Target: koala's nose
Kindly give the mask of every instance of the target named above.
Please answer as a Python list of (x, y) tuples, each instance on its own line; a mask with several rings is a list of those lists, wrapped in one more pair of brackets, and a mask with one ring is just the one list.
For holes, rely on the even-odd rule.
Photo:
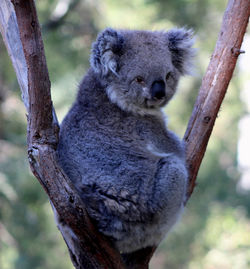
[(151, 87), (151, 90), (152, 98), (157, 99), (161, 99), (166, 96), (165, 91), (165, 84), (163, 80), (157, 80), (159, 81), (154, 81)]

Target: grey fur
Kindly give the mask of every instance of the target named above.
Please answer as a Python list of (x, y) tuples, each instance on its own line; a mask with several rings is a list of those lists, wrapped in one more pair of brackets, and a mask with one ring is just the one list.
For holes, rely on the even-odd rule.
[[(82, 198), (86, 204), (87, 210), (101, 232), (110, 237), (119, 251), (126, 253), (158, 244), (180, 215), (185, 197), (187, 180), (187, 171), (185, 165), (184, 146), (178, 137), (172, 132), (167, 129), (161, 108), (171, 99), (175, 92), (180, 75), (187, 73), (193, 53), (191, 32), (184, 29), (178, 29), (167, 32), (133, 31), (106, 29), (98, 37), (93, 46), (91, 58), (91, 67), (83, 79), (75, 102), (61, 125), (60, 140), (58, 147), (58, 153), (59, 161), (65, 172), (74, 183)], [(153, 91), (162, 90), (163, 84), (165, 88), (165, 97), (153, 97)]]

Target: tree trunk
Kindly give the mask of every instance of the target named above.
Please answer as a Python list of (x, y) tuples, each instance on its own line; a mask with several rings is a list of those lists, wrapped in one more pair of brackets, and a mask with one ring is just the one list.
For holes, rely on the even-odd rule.
[[(74, 187), (57, 163), (56, 156), (56, 148), (58, 141), (59, 127), (52, 103), (50, 92), (50, 82), (45, 57), (41, 33), (33, 0), (2, 0), (0, 7), (0, 29), (17, 75), (18, 80), (22, 93), (23, 100), (28, 113), (28, 152), (31, 169), (48, 195), (57, 216), (65, 225), (60, 227), (70, 253), (75, 268), (109, 268), (120, 269), (125, 268), (146, 269), (155, 248), (148, 248), (130, 255), (121, 255), (104, 236), (99, 233), (91, 222), (82, 201)], [(189, 183), (188, 198), (192, 193), (195, 185), (195, 181), (217, 114), (233, 72), (238, 56), (241, 52), (240, 48), (247, 25), (249, 16), (250, 4), (249, 0), (230, 0), (224, 16), (221, 31), (207, 71), (203, 79), (201, 88), (184, 138), (187, 144), (187, 160), (189, 167), (190, 185)], [(69, 232), (75, 236), (68, 236)]]

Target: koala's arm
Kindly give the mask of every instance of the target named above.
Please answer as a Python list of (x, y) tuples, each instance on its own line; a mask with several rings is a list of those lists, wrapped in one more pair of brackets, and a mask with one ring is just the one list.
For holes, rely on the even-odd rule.
[[(128, 180), (141, 181), (135, 184), (136, 186), (129, 185), (127, 182), (123, 185), (119, 183), (123, 180), (123, 174), (117, 174), (113, 182), (109, 184), (103, 182), (109, 182), (109, 178), (103, 175), (98, 181), (82, 187), (83, 198), (88, 203), (88, 210), (93, 219), (95, 219), (100, 230), (106, 234), (111, 236), (118, 240), (127, 235), (127, 226), (136, 224), (153, 223), (157, 219), (156, 215), (165, 213), (164, 226), (168, 221), (170, 226), (176, 221), (176, 214), (182, 206), (185, 197), (187, 177), (187, 173), (183, 157), (173, 152), (167, 153), (163, 156), (156, 156), (154, 152), (150, 152), (145, 148), (143, 154), (138, 154), (137, 158), (141, 160), (132, 164), (139, 169), (142, 177), (136, 176), (133, 179), (133, 175), (127, 166), (123, 171)], [(162, 208), (167, 212), (163, 213)]]

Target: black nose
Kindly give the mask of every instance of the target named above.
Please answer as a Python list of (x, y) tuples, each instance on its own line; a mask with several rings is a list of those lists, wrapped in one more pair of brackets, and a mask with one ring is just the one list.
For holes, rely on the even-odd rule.
[(151, 87), (151, 90), (152, 98), (157, 99), (163, 99), (161, 98), (165, 97), (165, 85), (164, 81), (160, 80), (158, 81), (154, 81)]

